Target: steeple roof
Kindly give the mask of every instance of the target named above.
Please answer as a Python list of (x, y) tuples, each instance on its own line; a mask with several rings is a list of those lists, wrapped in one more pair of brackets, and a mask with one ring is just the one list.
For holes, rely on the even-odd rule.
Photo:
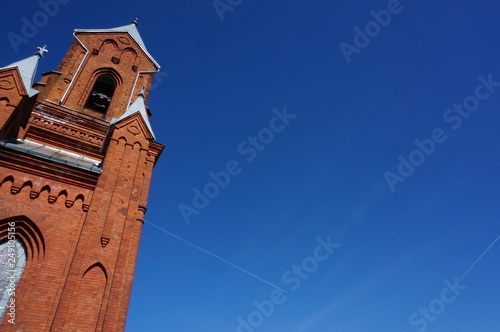
[(124, 114), (118, 118), (111, 121), (111, 125), (117, 123), (129, 117), (138, 112), (143, 119), (152, 137), (155, 139), (155, 135), (152, 128), (150, 123), (149, 118), (144, 99), (144, 86), (143, 88), (134, 102), (132, 103)]
[(74, 32), (75, 34), (80, 33), (108, 33), (119, 32), (123, 33), (124, 32), (129, 34), (137, 43), (159, 70), (160, 66), (147, 50), (145, 45), (141, 37), (137, 28), (137, 22), (135, 21), (128, 25), (118, 27), (109, 29), (75, 29)]
[(38, 64), (38, 60), (43, 56), (43, 52), (47, 51), (44, 46), (43, 48), (38, 47), (39, 51), (33, 55), (29, 57), (11, 64), (0, 69), (8, 69), (12, 68), (17, 67), (21, 75), (22, 80), (29, 97), (36, 95), (39, 91), (32, 89), (34, 81)]

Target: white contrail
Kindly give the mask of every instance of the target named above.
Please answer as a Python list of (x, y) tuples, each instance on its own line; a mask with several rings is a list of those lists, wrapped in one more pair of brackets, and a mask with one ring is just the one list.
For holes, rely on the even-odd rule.
[(459, 279), (460, 280), (456, 283), (458, 284), (472, 269), (482, 258), (493, 246), (500, 238), (500, 234), (490, 245), (476, 260), (466, 271)]
[(160, 230), (166, 234), (192, 247), (217, 259), (255, 278), (285, 293), (289, 293), (288, 292), (277, 286), (271, 283), (240, 267), (221, 257), (211, 252), (191, 243), (188, 241), (168, 231), (163, 228), (152, 223), (146, 220), (145, 219), (145, 223)]

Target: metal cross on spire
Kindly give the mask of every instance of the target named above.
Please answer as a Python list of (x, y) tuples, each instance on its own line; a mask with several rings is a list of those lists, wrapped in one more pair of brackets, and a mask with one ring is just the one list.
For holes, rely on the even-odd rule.
[(139, 12), (136, 18), (132, 23), (133, 24), (137, 26), (138, 25), (138, 21), (140, 16), (140, 12)]
[(43, 54), (47, 52), (48, 52), (47, 47), (46, 49), (47, 45), (42, 46), (44, 47), (37, 47), (38, 51), (34, 53), (34, 55), (38, 55), (41, 58), (45, 57), (44, 56)]

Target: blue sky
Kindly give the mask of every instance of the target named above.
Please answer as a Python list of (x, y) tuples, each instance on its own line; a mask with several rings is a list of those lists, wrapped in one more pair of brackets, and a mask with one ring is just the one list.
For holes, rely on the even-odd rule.
[[(12, 47), (8, 33), (22, 34), (23, 16), (30, 20), (43, 8), (33, 0), (2, 3), (4, 16), (0, 22), (3, 66), (32, 54), (38, 46), (47, 44), (50, 51), (40, 63), (39, 72), (55, 69), (70, 45), (74, 28), (109, 28), (128, 24), (141, 11), (139, 32), (163, 71), (149, 100), (157, 140), (167, 146), (155, 170), (139, 254), (126, 331), (203, 331), (272, 332), (391, 331), (491, 332), (500, 330), (499, 302), (500, 221), (500, 135), (500, 47), (498, 41), (500, 5), (495, 1), (430, 1), (416, 0), (300, 1), (220, 0), (219, 7), (232, 9), (219, 14), (210, 0), (132, 1), (62, 0), (57, 12), (24, 44)], [(188, 225), (178, 205), (193, 206), (194, 190), (206, 190), (214, 197), (199, 201), (197, 214), (190, 214)], [(218, 174), (223, 187), (215, 185), (211, 174)]]

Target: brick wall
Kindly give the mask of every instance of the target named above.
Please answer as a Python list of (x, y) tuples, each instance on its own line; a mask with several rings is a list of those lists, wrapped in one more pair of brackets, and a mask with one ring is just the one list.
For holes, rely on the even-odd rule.
[[(40, 95), (31, 100), (24, 95), (21, 88), (0, 91), (0, 139), (25, 139), (90, 158), (101, 164), (101, 173), (76, 167), (43, 157), (0, 146), (0, 242), (7, 237), (7, 222), (16, 222), (16, 230), (28, 253), (27, 264), (17, 288), (15, 297), (16, 311), (15, 325), (8, 322), (9, 316), (4, 317), (0, 327), (4, 331), (123, 331), (127, 312), (140, 237), (153, 167), (163, 149), (163, 145), (154, 142), (143, 117), (136, 113), (111, 126), (110, 120), (121, 116), (144, 85), (147, 97), (156, 66), (128, 33), (79, 33), (57, 70), (45, 74), (40, 85), (35, 86)], [(103, 72), (111, 72), (119, 83), (106, 114), (93, 111), (84, 106), (96, 77)], [(8, 77), (17, 88), (21, 83), (15, 70), (2, 70), (0, 76)], [(23, 121), (12, 121), (13, 112), (24, 114)]]

